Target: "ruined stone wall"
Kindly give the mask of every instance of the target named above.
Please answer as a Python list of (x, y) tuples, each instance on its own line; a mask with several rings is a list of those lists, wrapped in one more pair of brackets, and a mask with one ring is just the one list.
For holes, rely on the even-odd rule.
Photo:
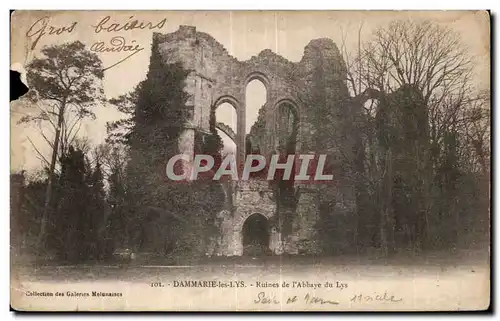
[[(235, 184), (231, 200), (232, 204), (232, 209), (221, 211), (219, 219), (220, 221), (221, 236), (216, 246), (215, 255), (222, 255), (227, 256), (238, 255), (242, 255), (243, 251), (242, 236), (242, 227), (248, 217), (256, 213), (260, 214), (271, 220), (276, 214), (276, 204), (272, 198), (272, 192), (269, 188), (267, 181), (248, 181)], [(275, 253), (279, 246), (279, 235), (274, 237), (271, 235), (269, 248)]]
[[(243, 164), (245, 155), (245, 122), (246, 108), (245, 93), (247, 84), (254, 79), (260, 80), (266, 88), (267, 95), (266, 104), (260, 112), (265, 135), (257, 135), (262, 154), (266, 155), (277, 149), (276, 132), (276, 113), (283, 102), (291, 105), (298, 118), (298, 128), (296, 153), (327, 153), (343, 168), (343, 163), (350, 162), (352, 146), (346, 116), (350, 114), (348, 101), (349, 97), (345, 83), (345, 66), (339, 51), (331, 39), (313, 39), (305, 48), (303, 57), (300, 62), (291, 62), (267, 49), (246, 61), (239, 61), (230, 55), (224, 47), (212, 37), (189, 26), (181, 26), (178, 30), (169, 34), (154, 34), (154, 39), (159, 45), (159, 49), (166, 62), (182, 62), (185, 68), (192, 70), (187, 79), (186, 90), (190, 96), (187, 107), (192, 109), (192, 118), (180, 140), (180, 150), (192, 156), (193, 150), (189, 143), (195, 130), (209, 132), (210, 110), (228, 101), (236, 109), (237, 117), (236, 143), (238, 164)], [(263, 209), (263, 205), (268, 208), (268, 217), (272, 216), (269, 211), (275, 211), (276, 205), (263, 200), (261, 193), (243, 189), (240, 199), (222, 220), (224, 235), (222, 243), (223, 253), (239, 253), (241, 245), (241, 222), (248, 213)], [(310, 236), (312, 221), (317, 215), (317, 195), (305, 194), (299, 202), (294, 231), (300, 240)], [(346, 187), (339, 187), (335, 189), (341, 195), (336, 198), (344, 203), (338, 207), (355, 206), (354, 195), (346, 182)], [(325, 121), (329, 124), (329, 137), (321, 143), (319, 148), (317, 142)], [(328, 103), (329, 114), (323, 116), (325, 105), (315, 100), (318, 92), (322, 92), (324, 101)]]

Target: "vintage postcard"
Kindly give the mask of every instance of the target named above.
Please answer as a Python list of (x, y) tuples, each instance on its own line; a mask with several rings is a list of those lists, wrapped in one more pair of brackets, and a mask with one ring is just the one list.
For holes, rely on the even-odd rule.
[(482, 11), (28, 11), (11, 12), (11, 84), (17, 93), (10, 101), (11, 125), (11, 307), (19, 311), (464, 311), (489, 309), (490, 300), (490, 14)]

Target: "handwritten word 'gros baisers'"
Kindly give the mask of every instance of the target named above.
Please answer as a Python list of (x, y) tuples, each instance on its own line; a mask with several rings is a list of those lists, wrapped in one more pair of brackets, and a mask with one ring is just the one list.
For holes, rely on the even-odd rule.
[[(163, 19), (155, 23), (148, 21), (140, 21), (131, 16), (129, 17), (127, 22), (123, 24), (115, 22), (109, 23), (111, 16), (106, 16), (100, 20), (97, 24), (91, 26), (94, 30), (95, 33), (106, 32), (114, 32), (127, 31), (137, 29), (147, 29), (151, 30), (156, 29), (162, 29), (166, 23), (166, 18)], [(35, 21), (30, 27), (26, 33), (26, 37), (34, 39), (30, 49), (34, 50), (42, 37), (46, 35), (60, 35), (64, 33), (70, 34), (74, 31), (78, 23), (76, 21), (64, 26), (49, 25), (50, 17), (46, 16)]]

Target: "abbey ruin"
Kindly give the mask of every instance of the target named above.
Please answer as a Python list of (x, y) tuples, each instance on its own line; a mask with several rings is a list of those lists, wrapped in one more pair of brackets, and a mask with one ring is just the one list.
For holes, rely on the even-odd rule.
[[(190, 118), (179, 141), (180, 152), (190, 155), (194, 153), (194, 141), (196, 133), (209, 133), (212, 110), (227, 102), (234, 107), (237, 117), (237, 127), (234, 132), (228, 125), (216, 120), (216, 127), (235, 141), (237, 163), (244, 161), (246, 154), (252, 152), (269, 155), (281, 149), (288, 153), (313, 154), (328, 154), (330, 165), (337, 169), (335, 184), (326, 186), (318, 184), (307, 185), (295, 183), (292, 194), (295, 200), (288, 209), (279, 205), (266, 181), (233, 182), (231, 188), (227, 189), (225, 209), (219, 213), (221, 235), (213, 254), (225, 256), (242, 255), (248, 238), (246, 229), (263, 229), (265, 234), (264, 241), (269, 250), (275, 254), (288, 253), (309, 253), (317, 250), (315, 243), (315, 226), (321, 205), (331, 212), (346, 215), (355, 211), (356, 207), (354, 183), (356, 148), (359, 134), (356, 128), (357, 106), (351, 102), (345, 81), (346, 67), (338, 48), (332, 40), (326, 38), (311, 40), (305, 48), (302, 59), (298, 62), (292, 62), (268, 49), (245, 61), (240, 61), (230, 55), (226, 49), (209, 34), (198, 31), (193, 26), (182, 26), (171, 34), (154, 34), (153, 41), (157, 42), (162, 57), (169, 63), (180, 62), (191, 72), (187, 80), (186, 89), (190, 96), (186, 111)], [(266, 102), (259, 112), (258, 119), (247, 136), (245, 91), (248, 83), (256, 79), (263, 83), (267, 93)], [(290, 224), (289, 233), (283, 234), (284, 224)], [(322, 199), (328, 199), (329, 203), (320, 204)]]

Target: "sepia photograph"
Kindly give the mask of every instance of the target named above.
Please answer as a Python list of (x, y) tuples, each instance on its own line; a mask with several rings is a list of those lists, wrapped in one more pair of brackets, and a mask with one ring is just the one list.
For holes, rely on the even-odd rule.
[(447, 311), (483, 311), (490, 308), (491, 208), (491, 16), (486, 11), (57, 11), (15, 10), (10, 13), (10, 305), (14, 311), (300, 311), (376, 312)]

